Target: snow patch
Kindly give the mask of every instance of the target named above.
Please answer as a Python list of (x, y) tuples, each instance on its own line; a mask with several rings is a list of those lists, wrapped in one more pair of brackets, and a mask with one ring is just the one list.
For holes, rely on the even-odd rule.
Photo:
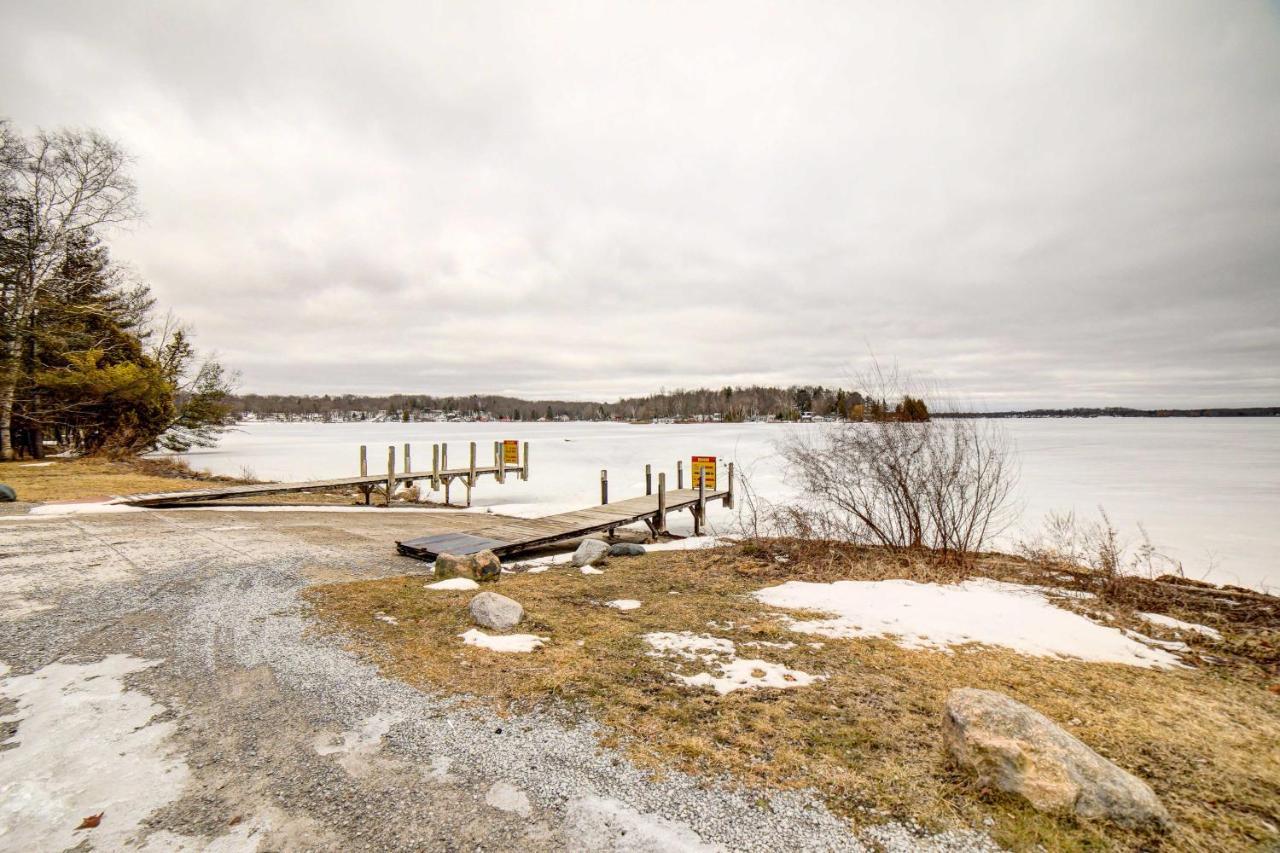
[(835, 618), (792, 621), (791, 630), (836, 638), (892, 636), (904, 648), (949, 650), (954, 644), (979, 643), (1006, 647), (1025, 654), (1118, 663), (1142, 667), (1177, 667), (1183, 665), (1169, 652), (1150, 648), (1110, 628), (1053, 605), (1040, 591), (1020, 585), (976, 578), (954, 586), (899, 580), (820, 583), (793, 581), (754, 592), (755, 599), (772, 606), (829, 613)]
[(395, 617), (387, 614), (379, 613), (373, 617), (377, 620), (393, 626), (399, 625), (398, 619)]
[(17, 467), (22, 467), (26, 468), (31, 467), (44, 467), (51, 466), (55, 464), (54, 462), (38, 462), (36, 463), (27, 463), (21, 464)]
[(1151, 623), (1172, 629), (1190, 631), (1217, 640), (1221, 640), (1221, 633), (1217, 630), (1207, 626), (1186, 622), (1166, 615), (1154, 613), (1137, 613), (1141, 618)]
[(739, 689), (774, 688), (782, 689), (807, 686), (817, 680), (823, 680), (826, 676), (816, 676), (763, 660), (735, 658), (725, 662), (716, 662), (722, 674), (717, 677), (705, 672), (692, 676), (674, 676), (688, 685), (713, 687), (721, 696)]
[(529, 799), (525, 792), (509, 783), (500, 781), (493, 784), (486, 793), (485, 802), (489, 805), (502, 811), (515, 813), (524, 816), (530, 815), (531, 807)]
[(631, 853), (709, 853), (725, 850), (720, 846), (708, 845), (688, 826), (657, 815), (642, 813), (616, 799), (600, 797), (582, 797), (567, 802), (564, 829), (568, 849), (603, 851), (627, 851)]
[[(77, 846), (87, 837), (98, 850), (124, 850), (148, 814), (180, 797), (189, 775), (187, 764), (172, 754), (167, 743), (177, 724), (151, 722), (167, 709), (139, 691), (125, 689), (122, 678), (160, 663), (117, 653), (92, 664), (52, 663), (29, 675), (7, 677), (0, 684), (0, 694), (16, 701), (16, 713), (3, 721), (19, 725), (0, 756), (0, 837), (6, 850), (63, 850)], [(102, 822), (90, 836), (73, 831), (84, 816), (105, 812)]]
[(621, 611), (628, 611), (636, 609), (640, 607), (642, 603), (641, 601), (632, 599), (619, 599), (606, 602), (607, 606), (612, 607)]
[(479, 585), (475, 580), (467, 578), (456, 577), (424, 585), (426, 589), (437, 590), (473, 590), (478, 589)]
[(581, 573), (585, 575), (600, 575), (604, 573), (603, 570), (600, 570), (588, 565), (580, 568)]
[(486, 634), (476, 629), (472, 629), (460, 635), (465, 644), (478, 646), (495, 652), (514, 653), (524, 653), (531, 652), (540, 647), (546, 642), (549, 638), (526, 634), (503, 635), (499, 636)]
[(735, 651), (734, 643), (727, 639), (695, 634), (686, 631), (677, 633), (667, 632), (658, 632), (646, 634), (643, 638), (654, 650), (650, 655), (657, 656), (671, 654), (688, 659), (712, 660), (718, 655), (733, 655)]

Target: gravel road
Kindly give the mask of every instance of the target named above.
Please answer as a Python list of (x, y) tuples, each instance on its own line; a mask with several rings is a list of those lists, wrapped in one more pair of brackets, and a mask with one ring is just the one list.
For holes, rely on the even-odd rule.
[[(311, 627), (299, 591), (309, 584), (420, 572), (424, 565), (393, 554), (392, 539), (414, 530), (414, 519), (386, 514), (183, 510), (0, 519), (0, 737), (0, 849), (291, 850), (994, 850), (981, 834), (934, 835), (892, 823), (856, 835), (812, 797), (802, 793), (764, 795), (677, 774), (651, 779), (615, 751), (600, 748), (593, 722), (550, 711), (503, 718), (384, 678)], [(76, 830), (82, 818), (102, 812), (98, 827)]]

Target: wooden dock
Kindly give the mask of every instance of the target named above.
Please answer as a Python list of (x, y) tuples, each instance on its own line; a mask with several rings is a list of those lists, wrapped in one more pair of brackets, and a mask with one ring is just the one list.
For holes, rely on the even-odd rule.
[(469, 465), (461, 468), (448, 468), (448, 445), (433, 445), (432, 469), (411, 471), (411, 445), (404, 444), (404, 471), (396, 472), (396, 447), (388, 446), (388, 468), (385, 474), (368, 474), (367, 447), (360, 446), (360, 475), (302, 482), (212, 486), (208, 488), (186, 491), (128, 495), (116, 498), (110, 503), (143, 507), (157, 507), (185, 503), (202, 502), (231, 498), (251, 498), (275, 494), (355, 488), (362, 492), (366, 504), (370, 504), (373, 490), (383, 487), (389, 505), (396, 489), (402, 485), (412, 485), (417, 482), (429, 482), (433, 490), (445, 489), (445, 504), (450, 503), (450, 488), (455, 479), (466, 487), (466, 505), (470, 507), (472, 490), (482, 476), (493, 476), (498, 483), (505, 483), (508, 475), (528, 480), (528, 442), (524, 443), (514, 462), (508, 461), (501, 443), (494, 442), (494, 459), (492, 464), (477, 464), (477, 444), (471, 441), (469, 448)]
[[(672, 512), (688, 509), (694, 516), (695, 535), (700, 534), (705, 520), (705, 506), (717, 500), (730, 509), (733, 505), (733, 467), (730, 463), (727, 491), (707, 491), (703, 488), (665, 490), (665, 475), (659, 475), (659, 488), (657, 493), (575, 511), (533, 519), (506, 518), (470, 531), (430, 535), (396, 542), (400, 554), (429, 561), (441, 554), (466, 555), (489, 549), (499, 556), (510, 556), (563, 541), (603, 532), (612, 533), (615, 528), (643, 521), (654, 534), (665, 532), (667, 515)], [(607, 501), (607, 486), (603, 486), (602, 494)]]

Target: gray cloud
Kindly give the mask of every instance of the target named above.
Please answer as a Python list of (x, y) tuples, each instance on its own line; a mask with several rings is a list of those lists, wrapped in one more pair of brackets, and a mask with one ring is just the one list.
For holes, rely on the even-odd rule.
[(872, 351), (995, 407), (1049, 404), (1276, 404), (1280, 389), (1280, 6), (1260, 2), (797, 4), (436, 3), (338, 4), (5, 3), (0, 112), (24, 126), (97, 125), (134, 151), (148, 220), (112, 242), (164, 299), (258, 391), (485, 391), (595, 399), (700, 384), (847, 381)]

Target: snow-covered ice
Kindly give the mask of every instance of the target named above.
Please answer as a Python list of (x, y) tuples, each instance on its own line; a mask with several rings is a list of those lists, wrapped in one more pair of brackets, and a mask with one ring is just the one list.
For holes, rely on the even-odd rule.
[(1166, 651), (1150, 648), (1115, 629), (1098, 624), (1053, 604), (1037, 589), (978, 578), (954, 585), (918, 583), (909, 580), (812, 582), (792, 581), (753, 593), (760, 602), (776, 607), (830, 613), (832, 618), (792, 621), (792, 630), (836, 638), (891, 636), (903, 647), (947, 650), (951, 646), (973, 642), (1001, 646), (1026, 654), (1125, 664), (1142, 667), (1177, 667), (1182, 663)]
[(531, 652), (545, 644), (548, 638), (527, 634), (499, 635), (489, 635), (474, 628), (460, 635), (465, 644), (477, 646), (498, 652), (511, 653), (522, 653)]
[(627, 611), (636, 609), (640, 607), (642, 603), (641, 601), (632, 599), (617, 599), (606, 602), (607, 606), (623, 611)]

